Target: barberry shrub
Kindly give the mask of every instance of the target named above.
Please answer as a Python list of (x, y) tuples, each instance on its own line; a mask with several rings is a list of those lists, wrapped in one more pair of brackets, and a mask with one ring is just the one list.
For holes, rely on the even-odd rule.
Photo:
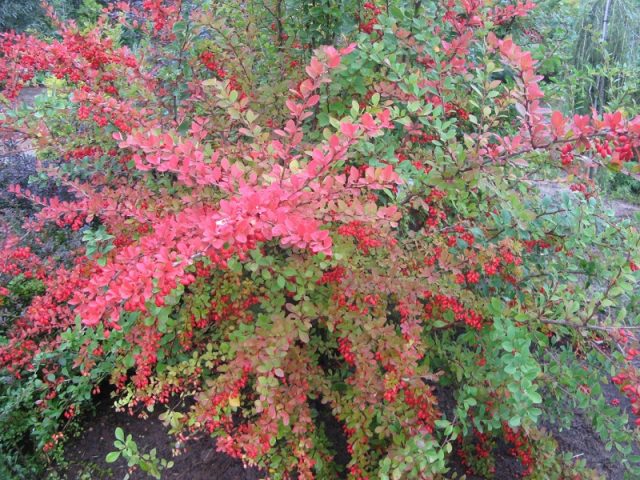
[[(5, 299), (14, 301), (16, 278), (38, 278), (42, 289), (1, 335), (2, 396), (29, 390), (31, 404), (13, 408), (30, 416), (32, 441), (47, 457), (64, 435), (64, 422), (83, 408), (106, 376), (114, 386), (118, 406), (154, 409), (180, 397), (189, 408), (166, 409), (162, 417), (182, 442), (193, 436), (212, 435), (212, 447), (260, 468), (272, 478), (337, 478), (343, 469), (349, 479), (430, 478), (446, 475), (455, 458), (467, 471), (491, 477), (496, 445), (506, 443), (528, 478), (597, 478), (597, 473), (559, 451), (546, 425), (567, 426), (578, 408), (629, 472), (638, 472), (638, 459), (631, 454), (637, 434), (626, 410), (606, 402), (602, 388), (613, 381), (630, 400), (633, 416), (640, 414), (635, 302), (640, 236), (634, 224), (605, 211), (586, 172), (594, 167), (637, 173), (640, 120), (613, 113), (576, 116), (547, 109), (533, 57), (504, 35), (504, 26), (533, 9), (531, 2), (505, 8), (467, 0), (435, 2), (367, 2), (336, 44), (315, 48), (298, 40), (308, 12), (297, 10), (288, 24), (282, 11), (274, 27), (254, 4), (146, 0), (140, 9), (123, 3), (108, 9), (89, 32), (51, 16), (60, 36), (49, 43), (24, 35), (4, 34), (1, 41), (0, 78), (8, 107), (2, 115), (3, 127), (30, 139), (38, 152), (40, 170), (67, 192), (67, 199), (40, 198), (21, 186), (12, 190), (42, 207), (24, 226), (34, 243), (48, 228), (83, 232), (84, 246), (64, 260), (39, 256), (17, 239), (7, 242), (1, 257)], [(19, 91), (35, 79), (49, 79), (50, 88), (30, 107), (20, 106)], [(336, 460), (336, 424), (346, 440), (346, 466)], [(542, 195), (537, 185), (546, 178), (564, 185), (555, 196)]]

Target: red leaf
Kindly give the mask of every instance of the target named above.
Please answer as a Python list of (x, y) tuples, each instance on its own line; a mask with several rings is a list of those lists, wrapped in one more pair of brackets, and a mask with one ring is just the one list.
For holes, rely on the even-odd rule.
[(314, 56), (311, 60), (310, 64), (306, 67), (306, 71), (309, 76), (314, 79), (318, 77), (324, 73), (324, 65)]
[(565, 127), (566, 121), (562, 113), (558, 111), (554, 111), (551, 116), (551, 122), (553, 129), (555, 137), (560, 137), (564, 136), (565, 131)]

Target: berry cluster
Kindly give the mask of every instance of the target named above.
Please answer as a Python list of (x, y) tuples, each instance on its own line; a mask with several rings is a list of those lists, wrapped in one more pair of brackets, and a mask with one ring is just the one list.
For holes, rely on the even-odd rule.
[(415, 144), (425, 144), (430, 143), (438, 139), (438, 135), (428, 134), (425, 132), (416, 132), (418, 133), (413, 133), (409, 135), (408, 140)]
[(635, 367), (631, 366), (628, 368), (620, 372), (612, 378), (612, 382), (619, 387), (621, 392), (628, 398), (631, 403), (631, 408), (632, 412), (636, 417), (635, 424), (640, 427), (640, 377)]
[(334, 283), (339, 284), (342, 280), (346, 271), (344, 267), (338, 266), (330, 270), (323, 272), (322, 276), (317, 282), (318, 285), (325, 285), (330, 283)]
[(338, 350), (345, 360), (346, 363), (352, 366), (355, 366), (355, 355), (352, 350), (352, 344), (348, 338), (338, 338)]
[(364, 33), (371, 34), (374, 30), (375, 25), (378, 23), (378, 17), (383, 11), (372, 2), (365, 2), (362, 7), (369, 12), (365, 14), (365, 19), (361, 19), (358, 14), (355, 19), (359, 21), (359, 30)]
[(597, 138), (594, 142), (593, 146), (594, 148), (602, 158), (606, 158), (612, 154), (612, 151), (609, 143), (607, 142), (600, 142)]
[(524, 469), (522, 473), (523, 478), (533, 473), (534, 464), (533, 449), (530, 443), (522, 431), (518, 431), (511, 428), (507, 425), (503, 425), (504, 438), (511, 446), (509, 453), (519, 459)]
[(572, 144), (568, 143), (562, 147), (561, 152), (561, 162), (563, 166), (567, 166), (571, 164), (573, 161), (574, 157), (573, 152), (572, 154), (574, 148)]
[(225, 79), (227, 74), (225, 70), (217, 60), (214, 54), (210, 51), (203, 51), (200, 55), (200, 60), (205, 67), (216, 75), (218, 79)]
[(352, 237), (356, 240), (358, 249), (365, 254), (369, 254), (371, 249), (377, 248), (382, 246), (382, 240), (373, 237), (376, 235), (376, 231), (371, 227), (365, 225), (359, 221), (354, 221), (338, 227), (337, 234), (348, 237)]
[(459, 301), (456, 298), (442, 294), (434, 294), (429, 291), (425, 291), (423, 297), (426, 301), (424, 308), (425, 313), (428, 319), (439, 318), (444, 312), (449, 311), (453, 312), (456, 321), (462, 321), (470, 327), (478, 330), (482, 328), (483, 324), (483, 318), (479, 313), (467, 308)]
[(522, 241), (523, 244), (527, 253), (531, 253), (536, 247), (542, 249), (547, 249), (551, 248), (551, 244), (543, 240), (537, 240), (533, 239), (535, 240), (528, 240)]
[(625, 135), (619, 135), (616, 139), (616, 144), (615, 151), (617, 154), (620, 161), (625, 162), (631, 161), (634, 157), (634, 153), (633, 149), (632, 144), (629, 137)]

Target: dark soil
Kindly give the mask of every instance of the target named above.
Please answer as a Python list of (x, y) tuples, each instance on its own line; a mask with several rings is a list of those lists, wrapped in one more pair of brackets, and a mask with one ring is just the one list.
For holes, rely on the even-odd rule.
[[(109, 452), (114, 451), (115, 429), (120, 427), (135, 440), (141, 452), (147, 452), (156, 447), (158, 457), (173, 461), (175, 466), (163, 472), (162, 479), (217, 480), (256, 480), (266, 478), (257, 469), (244, 469), (241, 462), (216, 451), (215, 441), (209, 437), (189, 442), (181, 453), (174, 457), (172, 453), (175, 445), (175, 439), (167, 434), (167, 429), (158, 418), (158, 409), (146, 419), (115, 411), (108, 397), (97, 398), (95, 414), (85, 419), (82, 433), (76, 438), (71, 439), (65, 449), (66, 468), (55, 468), (66, 480), (118, 480), (124, 478), (129, 471), (123, 458), (112, 464), (106, 463), (105, 458)], [(586, 415), (577, 412), (570, 429), (561, 430), (553, 425), (546, 425), (556, 439), (562, 452), (570, 452), (577, 458), (585, 459), (589, 467), (598, 470), (606, 480), (624, 480), (624, 469), (622, 465), (612, 462), (610, 453), (605, 450), (604, 445), (592, 428)], [(498, 444), (494, 453), (496, 464), (495, 480), (514, 480), (519, 478), (523, 470), (518, 460), (509, 454), (509, 444)], [(338, 424), (321, 411), (321, 420), (325, 425), (329, 437), (334, 439), (338, 452), (336, 460), (344, 466), (348, 461), (345, 442)], [(450, 419), (454, 405), (451, 394), (446, 388), (437, 390), (441, 409)], [(452, 460), (450, 478), (463, 478), (464, 468), (455, 455)], [(626, 399), (620, 395), (614, 386), (604, 386), (606, 399), (618, 398), (624, 408)], [(136, 469), (129, 478), (139, 480), (151, 478), (144, 472)], [(466, 480), (486, 480), (482, 477), (467, 476)]]
[[(174, 457), (172, 451), (175, 445), (175, 439), (167, 434), (167, 429), (158, 418), (158, 409), (146, 419), (124, 413), (116, 412), (107, 397), (98, 401), (95, 414), (84, 422), (83, 431), (80, 436), (71, 440), (66, 446), (65, 457), (68, 467), (55, 469), (68, 480), (119, 480), (124, 478), (128, 472), (126, 461), (121, 458), (113, 464), (106, 463), (105, 458), (108, 453), (116, 450), (114, 446), (116, 427), (121, 427), (126, 434), (131, 434), (141, 453), (149, 452), (153, 448), (157, 448), (157, 457), (174, 461), (174, 466), (162, 472), (162, 479), (217, 480), (257, 480), (263, 478), (257, 470), (244, 468), (242, 462), (216, 451), (215, 441), (209, 437), (189, 442), (185, 453)], [(139, 469), (133, 472), (129, 478), (133, 480), (149, 479), (151, 477)]]
[[(576, 412), (570, 429), (561, 430), (551, 425), (549, 429), (557, 440), (562, 451), (571, 453), (579, 458), (584, 458), (588, 466), (603, 474), (607, 480), (623, 480), (625, 468), (620, 462), (613, 462), (611, 452), (607, 452), (603, 443), (599, 436), (594, 430), (587, 416), (582, 412)], [(603, 394), (608, 402), (617, 399), (622, 410), (632, 418), (630, 401), (612, 384), (602, 385)], [(632, 454), (637, 455), (637, 446)]]
[[(523, 469), (518, 460), (508, 453), (509, 446), (501, 442), (493, 453), (495, 458), (496, 474), (492, 480), (514, 480), (520, 478)], [(436, 386), (434, 392), (438, 399), (438, 407), (447, 419), (452, 419), (454, 416), (455, 402), (452, 389), (448, 387)], [(481, 477), (468, 475), (464, 478), (465, 468), (458, 457), (454, 454), (449, 458), (451, 471), (450, 478), (463, 478), (466, 480), (485, 480)]]
[[(564, 453), (570, 453), (577, 459), (584, 459), (588, 467), (597, 471), (607, 480), (623, 480), (625, 468), (618, 462), (613, 462), (611, 452), (606, 451), (604, 444), (592, 427), (589, 418), (582, 412), (574, 412), (575, 416), (570, 429), (560, 429), (557, 425), (546, 424), (546, 429), (551, 433), (558, 443), (559, 450)], [(496, 473), (492, 480), (514, 480), (520, 478), (523, 469), (518, 459), (509, 454), (510, 446), (504, 443), (498, 444), (493, 453), (495, 460)], [(437, 387), (436, 394), (439, 400), (439, 407), (445, 416), (449, 419), (453, 418), (455, 403), (450, 389)], [(618, 400), (623, 411), (630, 414), (630, 401), (622, 395), (614, 385), (603, 385), (603, 394), (608, 402), (614, 399)], [(452, 478), (459, 478), (464, 474), (465, 470), (458, 457), (452, 456), (450, 465)], [(479, 476), (467, 475), (466, 480), (488, 480)]]

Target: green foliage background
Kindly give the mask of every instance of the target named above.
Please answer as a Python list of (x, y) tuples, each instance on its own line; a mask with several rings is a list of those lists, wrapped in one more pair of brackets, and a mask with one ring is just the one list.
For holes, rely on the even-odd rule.
[[(41, 0), (0, 0), (0, 31), (14, 30), (20, 32), (28, 30), (34, 30), (42, 32), (48, 32), (48, 28), (43, 9), (41, 5)], [(89, 9), (100, 7), (100, 3), (106, 3), (93, 0), (50, 0), (50, 4), (54, 7), (58, 15), (62, 18), (75, 18), (87, 14)]]

